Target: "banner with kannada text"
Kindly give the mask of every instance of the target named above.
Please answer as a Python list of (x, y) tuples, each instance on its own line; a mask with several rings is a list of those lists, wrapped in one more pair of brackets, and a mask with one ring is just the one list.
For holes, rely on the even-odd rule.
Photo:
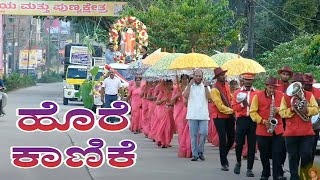
[(86, 1), (30, 1), (26, 0), (22, 1), (10, 0), (2, 0), (0, 3), (0, 14), (18, 15), (49, 16), (118, 16), (123, 8), (123, 6), (127, 4), (127, 2), (116, 2)]
[[(19, 68), (21, 69), (29, 67), (30, 68), (36, 68), (37, 66), (44, 65), (45, 62), (44, 61), (42, 58), (42, 50), (38, 49), (34, 49), (30, 51), (30, 52), (27, 50), (21, 50), (19, 56)], [(29, 66), (28, 63), (28, 55), (29, 57)], [(29, 56), (28, 54), (29, 53)]]

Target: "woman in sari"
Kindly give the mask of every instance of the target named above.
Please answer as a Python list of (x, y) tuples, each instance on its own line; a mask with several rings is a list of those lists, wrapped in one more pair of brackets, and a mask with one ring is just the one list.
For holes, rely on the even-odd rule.
[(140, 123), (142, 107), (142, 103), (141, 94), (142, 90), (141, 83), (141, 78), (140, 76), (136, 76), (135, 78), (135, 82), (130, 89), (128, 97), (128, 100), (131, 106), (131, 120), (130, 131), (134, 132), (134, 134), (136, 134), (140, 132)]
[(149, 126), (150, 120), (148, 115), (149, 109), (149, 100), (147, 98), (148, 92), (151, 87), (152, 82), (149, 81), (148, 80), (144, 86), (143, 85), (141, 97), (142, 99), (142, 107), (141, 120), (140, 124), (143, 132), (146, 138), (148, 137), (148, 134), (150, 130)]
[[(189, 82), (189, 76), (187, 75), (181, 75), (180, 80), (180, 82), (174, 90), (173, 94), (173, 98), (171, 100), (172, 104), (174, 104), (173, 115), (178, 135), (178, 140), (179, 146), (178, 153), (178, 157), (185, 157), (187, 158), (192, 157), (191, 147), (191, 143), (189, 129), (189, 124), (187, 123), (186, 116), (187, 111), (186, 102), (182, 95), (182, 91), (186, 88)], [(178, 79), (177, 77), (177, 82), (179, 82)]]
[(150, 122), (150, 131), (148, 137), (154, 141), (155, 142), (157, 126), (158, 125), (157, 118), (159, 115), (158, 108), (159, 110), (159, 105), (156, 104), (156, 101), (159, 95), (162, 91), (164, 87), (164, 81), (159, 81), (161, 82), (158, 82), (153, 91), (153, 95), (148, 97), (154, 100), (154, 107), (150, 107), (155, 109), (154, 110), (154, 111), (149, 110)]
[(150, 83), (150, 87), (147, 92), (148, 108), (147, 113), (146, 111), (148, 121), (149, 121), (146, 128), (148, 129), (148, 138), (150, 138), (151, 128), (154, 122), (154, 117), (152, 117), (154, 114), (155, 109), (156, 105), (155, 102), (157, 98), (156, 96), (152, 96), (154, 95), (155, 87), (156, 87), (158, 83), (157, 81), (153, 81), (151, 82)]
[(157, 99), (156, 103), (159, 107), (158, 112), (159, 112), (157, 118), (156, 116), (158, 126), (156, 130), (156, 135), (155, 137), (157, 144), (163, 148), (166, 148), (171, 146), (170, 144), (173, 137), (175, 127), (173, 117), (173, 104), (170, 102), (172, 97), (173, 83), (171, 80), (166, 80), (165, 83), (164, 89), (159, 95)]

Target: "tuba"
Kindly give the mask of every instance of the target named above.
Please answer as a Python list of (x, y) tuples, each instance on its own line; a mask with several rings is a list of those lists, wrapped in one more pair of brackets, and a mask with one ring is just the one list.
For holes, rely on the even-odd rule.
[(268, 133), (273, 133), (278, 123), (278, 121), (275, 117), (275, 98), (273, 93), (272, 96), (272, 101), (270, 107), (270, 112), (269, 121), (270, 125), (268, 129), (267, 130)]
[(307, 122), (311, 120), (307, 113), (307, 101), (305, 98), (302, 85), (300, 82), (294, 82), (287, 88), (286, 93), (288, 96), (292, 97), (291, 100), (291, 105), (295, 112), (299, 115), (302, 120)]

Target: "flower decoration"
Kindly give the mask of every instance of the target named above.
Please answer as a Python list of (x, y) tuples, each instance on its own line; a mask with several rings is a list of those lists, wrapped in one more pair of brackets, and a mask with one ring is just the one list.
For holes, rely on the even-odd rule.
[[(140, 21), (135, 17), (131, 16), (127, 16), (120, 19), (114, 24), (110, 27), (112, 28), (110, 32), (109, 33), (110, 40), (109, 41), (117, 45), (119, 38), (119, 33), (129, 28), (130, 28), (137, 34), (138, 46), (137, 50), (134, 53), (135, 57), (136, 56), (140, 54), (140, 49), (144, 46), (148, 46), (148, 40), (147, 27)], [(114, 60), (117, 62), (122, 63), (126, 63), (125, 59), (126, 55), (122, 54), (116, 53)], [(118, 49), (118, 47), (117, 46), (114, 48)]]
[(122, 53), (118, 51), (116, 53), (115, 51), (114, 57), (114, 61), (120, 63), (124, 63), (125, 61), (125, 55)]

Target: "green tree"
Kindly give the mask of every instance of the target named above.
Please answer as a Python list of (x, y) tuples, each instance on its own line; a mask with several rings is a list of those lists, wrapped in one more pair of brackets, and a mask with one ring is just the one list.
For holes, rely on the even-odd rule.
[[(315, 79), (320, 80), (320, 75), (319, 66), (314, 66), (316, 65), (309, 63), (313, 61), (309, 57), (315, 57), (313, 58), (319, 57), (319, 35), (304, 35), (298, 37), (291, 41), (283, 43), (277, 46), (271, 51), (267, 51), (257, 57), (257, 61), (266, 69), (267, 73), (266, 76), (270, 75), (278, 77), (277, 70), (281, 68), (282, 66), (287, 65), (291, 66), (294, 72), (309, 73), (313, 73)], [(262, 76), (256, 83), (256, 87), (260, 88), (264, 87), (264, 83), (265, 76)], [(317, 46), (318, 50), (315, 50)]]
[(320, 35), (315, 35), (313, 39), (309, 46), (304, 52), (306, 58), (306, 62), (309, 64), (313, 64), (319, 66), (320, 64)]
[(270, 51), (278, 45), (282, 43), (290, 41), (294, 39), (298, 36), (302, 34), (309, 33), (313, 34), (315, 33), (319, 33), (320, 12), (319, 0), (302, 1), (294, 0), (256, 0), (257, 10), (255, 26), (256, 48), (256, 54), (261, 54), (266, 51)]
[(145, 11), (129, 5), (122, 13), (123, 16), (129, 15), (137, 17), (141, 21), (147, 26), (148, 30), (149, 41), (152, 49), (161, 48), (175, 48), (179, 52), (190, 52), (193, 47), (196, 52), (206, 53), (208, 54), (213, 53), (213, 50), (223, 50), (224, 47), (230, 46), (233, 42), (237, 42), (238, 36), (240, 32), (242, 21), (234, 19), (234, 15), (233, 11), (229, 9), (227, 0), (220, 0), (214, 3), (214, 2), (207, 0), (200, 0), (196, 1), (190, 0), (175, 0), (171, 1), (159, 0), (155, 0)]
[(320, 1), (318, 0), (308, 0), (304, 1), (298, 0), (288, 0), (285, 4), (283, 9), (285, 13), (284, 14), (286, 18), (287, 19), (297, 27), (300, 29), (298, 30), (304, 30), (307, 26), (311, 24), (311, 20), (317, 15)]
[(255, 39), (256, 37), (255, 54), (258, 55), (266, 51), (270, 51), (274, 48), (281, 43), (286, 42), (292, 40), (297, 33), (296, 29), (290, 22), (283, 18), (284, 14), (283, 9), (285, 2), (284, 0), (261, 0), (257, 1), (256, 0), (257, 10), (255, 25)]

